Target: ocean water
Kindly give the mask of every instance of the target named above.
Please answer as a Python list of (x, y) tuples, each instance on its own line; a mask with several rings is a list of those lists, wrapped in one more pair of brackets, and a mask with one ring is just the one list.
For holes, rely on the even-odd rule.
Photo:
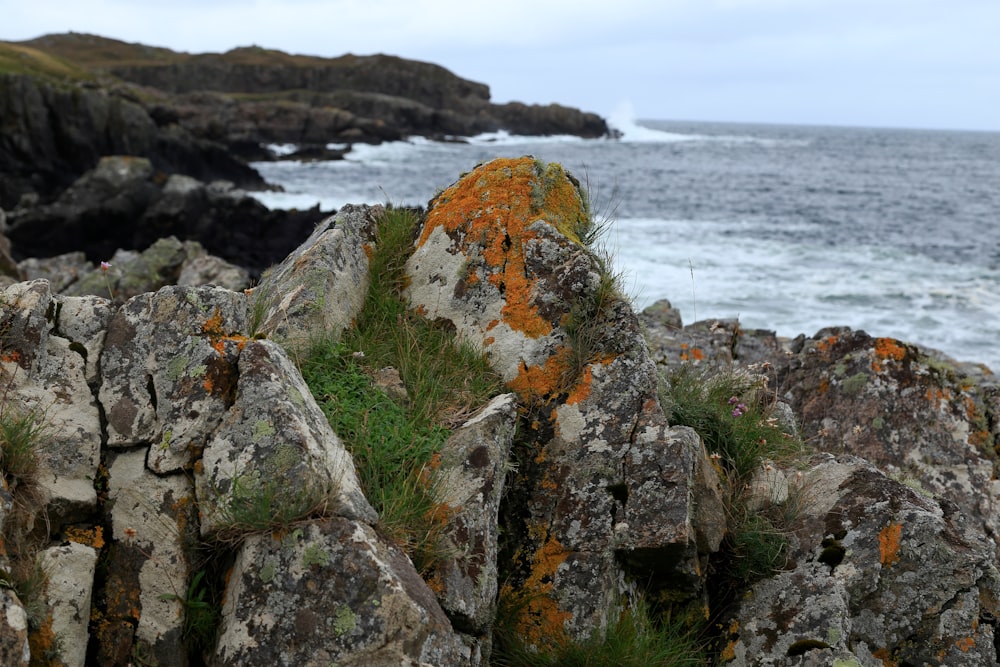
[(313, 163), (277, 162), (254, 164), (268, 181), (284, 186), (285, 192), (256, 194), (268, 206), (338, 208), (345, 203), (385, 203), (422, 205), (478, 163), (495, 157), (527, 155), (560, 163), (588, 187), (597, 215), (607, 222), (606, 242), (637, 310), (665, 297), (680, 310), (685, 324), (705, 318), (738, 318), (744, 327), (769, 329), (781, 336), (811, 335), (826, 326), (846, 326), (935, 348), (959, 360), (983, 363), (1000, 373), (1000, 133), (649, 121), (634, 122), (624, 112), (610, 122), (624, 133), (620, 140), (585, 140), (573, 137), (513, 137), (500, 132), (447, 143), (416, 139), (373, 146), (355, 146), (345, 160)]

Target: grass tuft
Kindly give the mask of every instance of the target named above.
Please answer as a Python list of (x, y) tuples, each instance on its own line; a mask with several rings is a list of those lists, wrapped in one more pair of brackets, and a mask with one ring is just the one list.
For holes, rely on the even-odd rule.
[(492, 664), (498, 667), (602, 667), (612, 665), (619, 667), (694, 667), (705, 664), (704, 652), (698, 638), (699, 628), (693, 628), (669, 618), (655, 620), (648, 605), (640, 598), (620, 614), (616, 622), (610, 625), (603, 635), (596, 635), (584, 641), (562, 640), (543, 648), (525, 646), (515, 627), (516, 619), (520, 617), (519, 609), (526, 603), (523, 594), (507, 598), (501, 596), (494, 631), (494, 651)]
[[(370, 282), (364, 308), (341, 341), (317, 341), (300, 361), (303, 376), (333, 427), (352, 454), (365, 495), (379, 513), (381, 530), (406, 549), (420, 572), (427, 572), (442, 555), (436, 544), (451, 510), (437, 501), (429, 472), (437, 463), (436, 454), (453, 429), (503, 390), (501, 380), (489, 367), (482, 353), (456, 340), (453, 331), (410, 312), (402, 293), (406, 286), (405, 263), (411, 253), (419, 219), (411, 210), (388, 208), (377, 229), (376, 244), (370, 258)], [(372, 382), (371, 375), (382, 368), (396, 368), (406, 389), (406, 396), (393, 398)]]
[(722, 481), (727, 515), (728, 531), (719, 560), (723, 578), (745, 586), (782, 569), (786, 565), (788, 545), (787, 535), (794, 520), (795, 494), (785, 500), (752, 497), (755, 491), (750, 483), (765, 464), (772, 467), (793, 463), (805, 450), (801, 440), (779, 421), (775, 413), (775, 396), (768, 392), (768, 376), (745, 370), (714, 371), (686, 364), (661, 377), (660, 401), (671, 424), (689, 426), (699, 434), (716, 465)]

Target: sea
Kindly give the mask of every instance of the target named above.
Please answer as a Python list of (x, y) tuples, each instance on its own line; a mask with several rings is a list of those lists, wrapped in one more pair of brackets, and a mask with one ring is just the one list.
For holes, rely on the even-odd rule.
[(254, 193), (271, 208), (339, 208), (346, 203), (384, 203), (425, 206), (432, 197), (484, 160), (525, 155), (561, 164), (587, 188), (598, 220), (606, 226), (603, 241), (637, 311), (664, 298), (680, 311), (685, 324), (708, 318), (737, 319), (744, 328), (771, 330), (784, 337), (813, 334), (824, 327), (844, 326), (933, 348), (963, 362), (982, 363), (1000, 374), (1000, 133), (986, 132), (634, 120), (627, 111), (612, 116), (608, 122), (622, 134), (618, 139), (583, 139), (569, 136), (527, 137), (498, 133), (441, 141), (416, 138), (373, 146), (356, 144), (343, 160), (316, 162), (279, 161), (254, 163), (264, 178), (285, 191)]

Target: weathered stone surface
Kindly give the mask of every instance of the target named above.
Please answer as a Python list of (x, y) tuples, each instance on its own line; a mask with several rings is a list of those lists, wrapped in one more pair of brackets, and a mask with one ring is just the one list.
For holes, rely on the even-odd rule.
[(248, 287), (250, 283), (250, 278), (247, 270), (217, 257), (207, 256), (195, 257), (184, 263), (177, 279), (177, 285), (194, 287), (209, 284), (236, 291), (240, 291)]
[(240, 333), (246, 330), (245, 296), (216, 287), (187, 288), (172, 286), (133, 298), (116, 313), (109, 326), (101, 365), (104, 381), (100, 389), (100, 399), (107, 415), (108, 444), (113, 447), (151, 445), (149, 463), (151, 470), (162, 474), (191, 467), (234, 399), (238, 374), (236, 362), (247, 339)]
[[(563, 635), (580, 639), (602, 631), (616, 614), (628, 573), (616, 551), (636, 546), (662, 555), (659, 571), (695, 571), (698, 547), (690, 516), (695, 457), (704, 457), (703, 450), (680, 452), (685, 442), (665, 436), (665, 428), (637, 443), (639, 421), (666, 425), (656, 397), (656, 372), (634, 315), (625, 301), (609, 292), (600, 262), (580, 241), (576, 233), (588, 225), (578, 184), (558, 166), (526, 158), (497, 160), (480, 166), (432, 201), (413, 256), (407, 263), (409, 303), (428, 318), (450, 321), (460, 337), (482, 348), (494, 369), (533, 411), (526, 430), (535, 441), (514, 482), (523, 526), (511, 527), (522, 540), (511, 567), (522, 579), (511, 583), (504, 594), (531, 591), (520, 620), (520, 630), (531, 644), (557, 642)], [(627, 460), (639, 447), (663, 449), (659, 460), (675, 466), (656, 483), (669, 493), (640, 495), (651, 507), (631, 509), (637, 524), (625, 521), (629, 486), (649, 483), (648, 471), (630, 480)], [(638, 521), (664, 515), (675, 518), (671, 530), (658, 531)]]
[(50, 547), (40, 554), (41, 564), (48, 576), (45, 593), (51, 616), (51, 630), (56, 640), (60, 662), (67, 667), (84, 667), (89, 636), (92, 591), (98, 553), (95, 548), (69, 541), (65, 546)]
[(229, 579), (216, 653), (216, 665), (270, 665), (296, 667), (391, 665), (468, 665), (469, 654), (428, 588), (401, 551), (382, 542), (370, 526), (338, 517), (302, 525), (279, 538), (269, 534), (250, 537), (241, 547)]
[(232, 520), (232, 503), (243, 504), (260, 497), (271, 497), (274, 504), (311, 505), (305, 509), (318, 514), (336, 514), (374, 523), (376, 516), (360, 489), (352, 459), (327, 421), (297, 369), (277, 343), (265, 340), (250, 340), (239, 356), (238, 385), (234, 386), (231, 406), (204, 451), (200, 466), (195, 470), (202, 535), (208, 536), (227, 526)]
[[(20, 262), (18, 266), (25, 276), (25, 281), (33, 281), (39, 279), (49, 280), (53, 293), (61, 293), (70, 285), (74, 283), (84, 274), (94, 269), (93, 264), (87, 261), (85, 253), (77, 251), (45, 258), (28, 258)], [(106, 292), (102, 295), (107, 296)]]
[(0, 663), (14, 667), (27, 667), (31, 658), (28, 636), (28, 617), (20, 601), (12, 590), (5, 588), (0, 588)]
[(856, 457), (823, 455), (801, 477), (802, 511), (792, 549), (793, 568), (755, 585), (748, 597), (741, 601), (730, 630), (732, 639), (722, 657), (734, 665), (812, 665), (841, 663), (877, 667), (887, 664), (978, 666), (998, 664), (993, 634), (1000, 600), (1000, 580), (991, 542), (985, 539), (951, 502), (932, 500), (883, 475), (872, 465)]
[(382, 211), (381, 207), (347, 205), (335, 216), (321, 223), (309, 238), (284, 261), (266, 274), (251, 296), (251, 321), (254, 334), (264, 334), (292, 349), (308, 344), (313, 338), (324, 334), (336, 336), (348, 327), (360, 311), (368, 288), (368, 257), (365, 247), (374, 242), (375, 224)]
[[(146, 466), (147, 448), (135, 448), (114, 455), (109, 470), (108, 492), (114, 544), (109, 552), (108, 575), (103, 596), (105, 608), (97, 624), (101, 664), (116, 664), (124, 640), (133, 654), (147, 656), (164, 666), (187, 666), (187, 653), (182, 640), (184, 613), (183, 601), (191, 574), (188, 546), (196, 536), (196, 507), (191, 480), (184, 474), (164, 476), (154, 475)], [(117, 629), (130, 627), (133, 632), (118, 633)]]
[(452, 434), (440, 450), (440, 464), (431, 477), (438, 501), (448, 508), (448, 523), (439, 545), (448, 557), (430, 574), (429, 581), (444, 610), (461, 630), (478, 635), (487, 635), (494, 616), (497, 591), (498, 516), (512, 443), (517, 423), (517, 404), (514, 394), (504, 394), (496, 398)]
[(847, 453), (865, 458), (893, 476), (919, 485), (926, 491), (954, 502), (968, 519), (976, 521), (993, 540), (1000, 538), (1000, 485), (997, 481), (996, 387), (979, 383), (957, 366), (911, 345), (889, 338), (874, 338), (861, 331), (828, 328), (809, 339), (799, 339), (800, 348), (779, 380), (783, 394), (798, 415), (803, 437), (821, 451)]
[[(39, 430), (40, 463), (37, 480), (47, 498), (46, 510), (54, 518), (70, 521), (86, 515), (96, 508), (96, 494), (93, 483), (100, 457), (101, 433), (98, 406), (87, 382), (86, 367), (87, 350), (81, 342), (64, 337), (87, 329), (90, 325), (80, 323), (71, 311), (75, 303), (64, 314), (62, 301), (53, 297), (45, 280), (14, 284), (1, 293), (3, 338), (0, 366), (4, 390), (4, 409), (35, 416)], [(95, 309), (82, 309), (96, 317), (96, 327), (108, 314), (95, 304)], [(66, 322), (66, 332), (52, 329), (61, 322)]]

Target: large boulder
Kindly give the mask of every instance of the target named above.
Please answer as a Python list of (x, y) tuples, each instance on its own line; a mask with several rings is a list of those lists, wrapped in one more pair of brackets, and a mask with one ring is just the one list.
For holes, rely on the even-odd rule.
[(784, 397), (791, 404), (798, 417), (803, 437), (821, 451), (851, 454), (864, 458), (894, 477), (955, 504), (966, 518), (994, 540), (1000, 539), (1000, 515), (997, 504), (998, 493), (997, 420), (1000, 393), (994, 382), (940, 355), (894, 339), (872, 337), (862, 331), (827, 329), (810, 338), (796, 340), (797, 350), (778, 382)]
[(3, 408), (5, 416), (19, 415), (32, 421), (38, 433), (39, 467), (36, 480), (43, 492), (45, 506), (30, 508), (54, 521), (74, 521), (90, 515), (97, 508), (97, 495), (93, 483), (100, 462), (101, 442), (101, 420), (99, 407), (88, 383), (88, 366), (92, 373), (100, 351), (97, 333), (111, 318), (107, 303), (97, 298), (67, 301), (51, 294), (46, 280), (12, 285), (0, 293), (0, 301), (3, 305), (0, 327), (4, 332), (0, 357), (0, 380), (3, 384)]
[(241, 547), (228, 580), (215, 665), (347, 666), (384, 665), (468, 665), (469, 651), (442, 612), (432, 593), (402, 552), (384, 542), (369, 525), (337, 517), (302, 525), (282, 536), (268, 533), (249, 538)]
[(317, 207), (304, 211), (273, 211), (228, 182), (214, 182), (207, 185), (190, 177), (175, 175), (164, 182), (148, 159), (128, 156), (108, 156), (100, 159), (96, 167), (79, 178), (52, 203), (17, 208), (8, 215), (8, 235), (15, 258), (46, 257), (82, 251), (91, 262), (107, 261), (119, 250), (142, 250), (167, 237), (199, 242), (209, 253), (257, 273), (280, 261), (306, 238), (323, 215)]
[[(511, 562), (500, 564), (510, 574), (504, 595), (528, 592), (519, 623), (523, 636), (535, 646), (559, 641), (562, 636), (582, 638), (602, 631), (617, 612), (632, 562), (655, 563), (653, 579), (698, 572), (698, 559), (719, 545), (716, 539), (699, 540), (693, 521), (696, 473), (705, 457), (700, 441), (672, 435), (656, 397), (656, 372), (632, 310), (613, 290), (601, 259), (580, 241), (590, 224), (578, 184), (557, 165), (526, 158), (496, 160), (479, 166), (433, 200), (407, 268), (410, 305), (430, 319), (448, 321), (462, 339), (483, 349), (489, 361), (525, 405), (530, 416), (521, 427), (531, 443), (512, 486), (524, 524), (506, 527), (517, 534), (519, 547)], [(696, 595), (701, 584), (697, 575), (687, 582), (687, 594)], [(667, 527), (649, 525), (649, 518), (670, 519)]]
[(799, 500), (798, 530), (791, 536), (791, 568), (755, 585), (741, 601), (728, 629), (729, 643), (722, 652), (723, 665), (851, 665), (867, 667), (890, 665), (928, 665), (981, 666), (998, 664), (995, 643), (996, 618), (1000, 610), (1000, 581), (993, 546), (953, 503), (928, 497), (887, 477), (870, 464), (856, 457), (821, 455), (799, 477), (793, 492)]
[(338, 214), (323, 221), (303, 243), (282, 262), (267, 272), (258, 285), (251, 290), (251, 334), (270, 337), (290, 349), (300, 349), (321, 336), (338, 337), (360, 313), (368, 288), (368, 255), (374, 242), (376, 222), (383, 211), (381, 206), (347, 205)]

